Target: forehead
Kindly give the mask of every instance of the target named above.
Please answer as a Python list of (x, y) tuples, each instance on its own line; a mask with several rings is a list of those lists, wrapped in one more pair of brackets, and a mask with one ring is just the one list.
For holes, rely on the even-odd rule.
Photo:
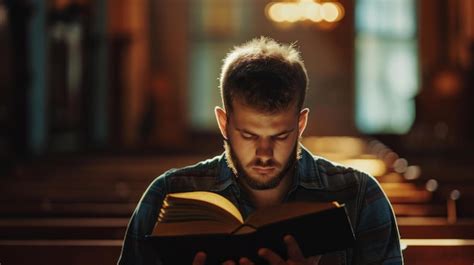
[(288, 109), (272, 113), (264, 112), (259, 110), (235, 101), (233, 105), (233, 111), (229, 115), (229, 121), (236, 129), (247, 130), (251, 132), (265, 134), (272, 134), (291, 129), (296, 126), (298, 119), (298, 113), (296, 105), (291, 105)]

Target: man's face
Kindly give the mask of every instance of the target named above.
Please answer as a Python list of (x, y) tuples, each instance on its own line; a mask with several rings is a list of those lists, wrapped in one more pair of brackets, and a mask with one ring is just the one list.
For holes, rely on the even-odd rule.
[(290, 106), (287, 110), (275, 113), (264, 113), (235, 101), (233, 102), (233, 112), (226, 116), (225, 126), (221, 126), (223, 121), (216, 112), (221, 128), (227, 139), (225, 145), (227, 158), (231, 167), (236, 175), (247, 184), (250, 188), (259, 190), (275, 188), (285, 176), (294, 164), (296, 160), (299, 146), (298, 141), (300, 134), (306, 125), (307, 110), (298, 113), (296, 106)]

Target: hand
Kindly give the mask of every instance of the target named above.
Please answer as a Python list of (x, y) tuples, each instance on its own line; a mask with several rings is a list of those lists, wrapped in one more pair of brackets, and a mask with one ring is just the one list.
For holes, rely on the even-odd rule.
[[(195, 257), (194, 257), (192, 265), (205, 265), (206, 259), (206, 253), (201, 251), (201, 252), (196, 253)], [(246, 258), (242, 258), (239, 260), (239, 264), (242, 265), (253, 265), (255, 264), (248, 259)], [(235, 261), (229, 260), (225, 262), (221, 264), (224, 265), (236, 265)]]
[[(320, 260), (321, 256), (315, 256), (307, 258), (304, 257), (295, 239), (292, 236), (288, 235), (284, 237), (284, 241), (287, 247), (288, 261), (283, 260), (279, 255), (269, 249), (265, 248), (260, 248), (257, 254), (267, 261), (271, 265), (318, 265)], [(203, 252), (198, 252), (195, 256), (192, 265), (204, 265), (206, 260), (206, 254)], [(239, 258), (239, 265), (255, 265), (252, 261), (245, 257)], [(221, 264), (224, 265), (236, 265), (235, 261), (229, 260)]]
[(286, 261), (282, 259), (279, 255), (269, 249), (265, 248), (259, 249), (258, 254), (260, 256), (264, 259), (271, 265), (315, 265), (319, 264), (319, 259), (320, 261), (321, 256), (315, 256), (307, 258), (304, 257), (295, 239), (292, 236), (288, 235), (284, 237), (284, 241), (287, 247), (288, 260)]
[[(260, 256), (264, 259), (271, 265), (318, 265), (320, 260), (321, 256), (315, 256), (307, 258), (304, 257), (295, 239), (292, 236), (288, 235), (284, 237), (284, 241), (287, 247), (288, 260), (284, 260), (277, 254), (269, 249), (263, 248), (259, 249), (258, 254)], [(239, 265), (254, 265), (254, 263), (247, 258), (243, 257), (239, 261)], [(221, 265), (236, 265), (235, 261), (226, 261)]]

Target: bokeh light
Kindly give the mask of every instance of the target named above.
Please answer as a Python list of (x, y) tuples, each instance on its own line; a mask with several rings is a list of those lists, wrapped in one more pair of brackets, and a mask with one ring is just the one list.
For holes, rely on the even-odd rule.
[(334, 23), (341, 20), (344, 15), (344, 8), (339, 2), (326, 2), (321, 4), (313, 1), (314, 0), (300, 0), (296, 2), (272, 2), (266, 5), (265, 10), (266, 16), (271, 20), (278, 23), (288, 22), (293, 23), (300, 21), (309, 21), (317, 23)]

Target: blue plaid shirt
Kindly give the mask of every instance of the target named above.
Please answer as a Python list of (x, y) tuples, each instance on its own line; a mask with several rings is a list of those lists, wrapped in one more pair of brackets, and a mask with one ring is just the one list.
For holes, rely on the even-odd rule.
[[(285, 201), (337, 201), (345, 204), (356, 236), (356, 243), (354, 248), (344, 250), (326, 254), (322, 258), (319, 264), (387, 264), (403, 264), (398, 229), (391, 205), (378, 183), (373, 177), (353, 169), (334, 164), (320, 157), (314, 156), (307, 150), (303, 148), (301, 158), (297, 163), (293, 184), (287, 196)], [(231, 170), (227, 165), (225, 156), (221, 155), (184, 168), (169, 170), (154, 180), (142, 196), (130, 220), (118, 264), (123, 265), (161, 264), (159, 257), (159, 250), (155, 249), (144, 238), (152, 232), (164, 197), (169, 193), (201, 190), (215, 192), (224, 196), (236, 205), (245, 219), (254, 209), (251, 204), (239, 187)]]

